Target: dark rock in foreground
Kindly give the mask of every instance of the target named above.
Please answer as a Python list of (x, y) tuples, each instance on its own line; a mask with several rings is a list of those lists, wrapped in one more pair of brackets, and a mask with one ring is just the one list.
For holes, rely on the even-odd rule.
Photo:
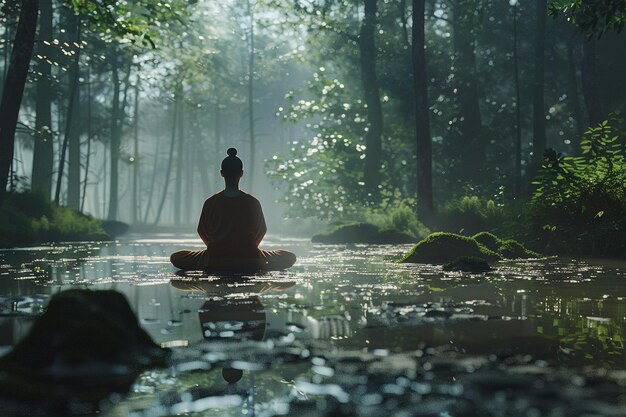
[(492, 271), (493, 269), (485, 260), (481, 258), (469, 257), (463, 257), (447, 263), (443, 265), (443, 271), (457, 271), (473, 273), (482, 273)]
[(61, 399), (78, 398), (85, 401), (97, 401), (113, 392), (127, 392), (138, 374), (149, 367), (165, 366), (168, 356), (168, 351), (160, 348), (138, 324), (137, 319), (124, 296), (116, 291), (77, 290), (65, 291), (53, 296), (45, 312), (34, 324), (28, 335), (10, 352), (0, 359), (0, 395), (30, 400)]
[(407, 263), (416, 263), (445, 264), (465, 257), (480, 258), (486, 261), (496, 261), (501, 259), (500, 255), (477, 242), (475, 239), (468, 237), (450, 233), (437, 232), (430, 235), (416, 245), (411, 250), (401, 261)]
[(413, 243), (416, 241), (415, 237), (400, 231), (392, 229), (388, 229), (382, 230), (378, 227), (369, 223), (354, 223), (339, 226), (327, 231), (313, 236), (311, 241), (315, 243), (338, 244), (354, 243), (377, 244), (390, 244)]

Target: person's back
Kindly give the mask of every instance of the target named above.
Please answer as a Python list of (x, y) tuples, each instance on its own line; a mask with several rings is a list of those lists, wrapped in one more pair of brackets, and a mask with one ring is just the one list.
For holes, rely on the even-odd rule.
[(225, 181), (225, 189), (205, 200), (197, 231), (208, 249), (200, 251), (181, 250), (172, 254), (170, 260), (173, 265), (184, 270), (248, 270), (252, 269), (279, 270), (291, 267), (295, 262), (296, 258), (294, 254), (283, 250), (267, 251), (258, 248), (267, 230), (261, 206), (257, 199), (239, 189), (239, 181), (243, 173), (243, 165), (234, 148), (228, 148), (228, 157), (222, 161), (221, 174)]
[(251, 258), (256, 256), (257, 249), (266, 231), (266, 227), (260, 203), (256, 198), (244, 192), (240, 191), (239, 195), (228, 198), (222, 190), (205, 201), (197, 230), (200, 236), (207, 246), (210, 256), (224, 258)]

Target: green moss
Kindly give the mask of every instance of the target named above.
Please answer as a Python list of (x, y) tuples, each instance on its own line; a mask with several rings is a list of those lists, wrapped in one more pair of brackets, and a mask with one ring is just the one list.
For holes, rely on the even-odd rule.
[(541, 255), (531, 250), (527, 249), (517, 241), (511, 239), (501, 241), (500, 247), (498, 249), (499, 253), (505, 258), (509, 259), (526, 258), (536, 258), (541, 256)]
[(470, 257), (481, 258), (490, 261), (495, 261), (501, 259), (500, 255), (479, 243), (473, 238), (451, 233), (438, 232), (430, 235), (412, 248), (412, 250), (400, 261), (407, 263), (420, 263), (443, 264), (450, 262), (463, 257)]
[(492, 271), (493, 269), (485, 260), (481, 258), (471, 257), (463, 257), (447, 263), (443, 265), (443, 271), (458, 271), (474, 273), (482, 273)]
[(337, 244), (354, 243), (385, 244), (412, 243), (416, 240), (413, 236), (394, 229), (382, 229), (370, 223), (349, 223), (335, 226), (328, 230), (312, 237), (312, 242), (317, 243)]
[(495, 252), (500, 252), (498, 250), (502, 243), (501, 239), (495, 235), (491, 233), (487, 232), (480, 232), (471, 237), (479, 243), (491, 250)]
[(0, 247), (24, 246), (49, 241), (102, 240), (110, 240), (109, 235), (102, 229), (100, 220), (94, 218), (75, 211), (69, 208), (56, 206), (39, 195), (26, 192), (19, 193), (8, 193), (0, 209)]
[(526, 249), (522, 244), (512, 239), (505, 240), (500, 238), (493, 234), (488, 232), (481, 232), (473, 236), (474, 239), (486, 247), (495, 252), (498, 252), (502, 257), (507, 259), (530, 258), (540, 257), (541, 255), (531, 250)]

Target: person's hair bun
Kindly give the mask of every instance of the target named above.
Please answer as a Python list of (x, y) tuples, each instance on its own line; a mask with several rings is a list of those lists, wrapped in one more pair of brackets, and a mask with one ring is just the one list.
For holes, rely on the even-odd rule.
[(237, 154), (237, 150), (234, 148), (229, 148), (227, 151), (228, 156), (235, 157)]

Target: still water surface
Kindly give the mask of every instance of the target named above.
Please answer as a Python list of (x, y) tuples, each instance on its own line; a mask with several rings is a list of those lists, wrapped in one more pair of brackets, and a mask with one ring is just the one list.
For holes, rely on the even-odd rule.
[(114, 289), (125, 293), (140, 322), (156, 342), (173, 349), (173, 365), (167, 369), (142, 373), (127, 398), (114, 398), (103, 405), (104, 416), (235, 415), (324, 415), (523, 416), (626, 415), (626, 356), (623, 348), (626, 331), (626, 263), (558, 258), (500, 262), (495, 272), (479, 275), (443, 272), (440, 267), (394, 263), (411, 245), (313, 245), (305, 240), (269, 236), (262, 245), (268, 249), (288, 248), (298, 255), (298, 263), (288, 271), (249, 276), (179, 275), (169, 263), (169, 254), (176, 249), (197, 247), (199, 242), (194, 236), (130, 236), (113, 243), (79, 243), (0, 251), (0, 349), (6, 351), (24, 335), (51, 295), (67, 288)]

